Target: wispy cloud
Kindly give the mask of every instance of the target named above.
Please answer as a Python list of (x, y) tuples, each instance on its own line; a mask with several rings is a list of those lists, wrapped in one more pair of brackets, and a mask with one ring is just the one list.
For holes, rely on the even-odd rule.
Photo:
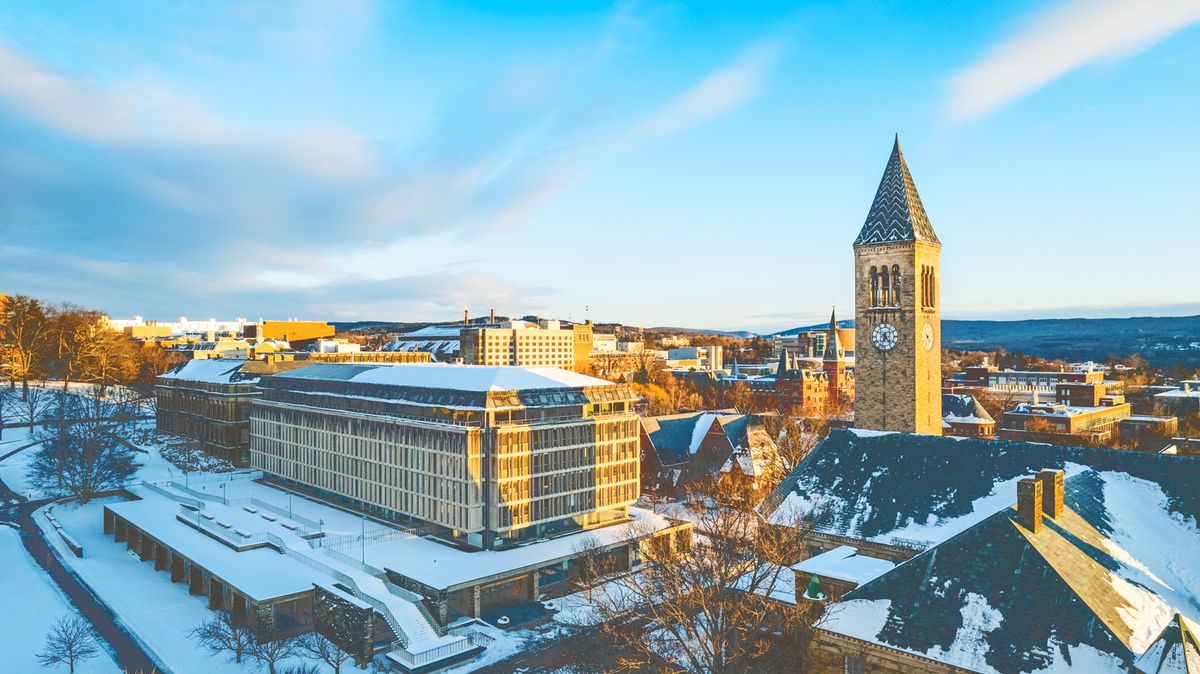
[(1068, 0), (1032, 18), (1023, 29), (994, 46), (981, 60), (967, 67), (950, 80), (947, 113), (954, 121), (965, 121), (988, 114), (1089, 63), (1126, 57), (1137, 53), (1200, 20), (1200, 0)]
[(626, 140), (626, 146), (651, 138), (668, 136), (719, 117), (753, 99), (759, 92), (769, 73), (782, 54), (784, 44), (775, 38), (752, 43), (730, 62), (707, 76), (689, 89), (651, 113), (634, 126)]

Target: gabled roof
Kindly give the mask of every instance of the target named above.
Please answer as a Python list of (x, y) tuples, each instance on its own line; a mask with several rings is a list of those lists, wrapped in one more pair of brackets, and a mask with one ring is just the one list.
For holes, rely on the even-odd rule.
[[(843, 612), (835, 606), (822, 628), (980, 672), (1126, 672), (1139, 654), (1152, 652), (1164, 640), (1163, 629), (1176, 613), (1200, 617), (1200, 588), (1194, 584), (1200, 569), (1200, 534), (1193, 519), (1182, 519), (1169, 505), (1172, 500), (1158, 484), (1118, 470), (1086, 470), (1065, 481), (1065, 512), (1034, 534), (1018, 523), (1014, 506), (1005, 507), (975, 525), (848, 594)], [(1194, 477), (1200, 466), (1187, 470)]]
[(795, 512), (820, 507), (821, 514), (815, 528), (826, 533), (890, 544), (924, 547), (944, 541), (1014, 502), (1016, 481), (1045, 468), (1066, 469), (1068, 478), (1090, 466), (1098, 470), (1116, 470), (1162, 485), (1172, 510), (1184, 517), (1200, 517), (1200, 461), (1192, 457), (1021, 442), (836, 429), (813, 449), (760, 507), (764, 515), (781, 523), (794, 521)]
[(458, 365), (443, 364), (416, 363), (410, 364), (315, 364), (277, 376), (279, 378), (343, 381), (407, 388), (442, 389), (454, 391), (481, 392), (510, 391), (616, 386), (611, 382), (557, 368), (535, 367)]
[(725, 414), (718, 412), (691, 412), (680, 414), (641, 418), (645, 431), (660, 462), (666, 467), (690, 462), (713, 423), (717, 423), (729, 439), (731, 447), (736, 447), (740, 440), (745, 434), (745, 416), (737, 414)]
[(905, 241), (921, 241), (941, 245), (929, 221), (898, 143), (898, 135), (890, 157), (864, 225), (854, 242), (854, 246)]

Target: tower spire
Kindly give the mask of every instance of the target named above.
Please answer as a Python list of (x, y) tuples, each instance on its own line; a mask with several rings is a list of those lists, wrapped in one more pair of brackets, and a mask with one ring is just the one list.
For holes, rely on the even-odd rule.
[(894, 138), (893, 148), (873, 202), (865, 222), (855, 242), (854, 246), (903, 241), (920, 241), (941, 245), (930, 223), (899, 145), (897, 132)]
[(828, 361), (836, 361), (844, 359), (844, 351), (838, 333), (836, 314), (835, 307), (831, 312), (830, 322), (828, 327), (825, 348), (823, 355), (823, 360)]

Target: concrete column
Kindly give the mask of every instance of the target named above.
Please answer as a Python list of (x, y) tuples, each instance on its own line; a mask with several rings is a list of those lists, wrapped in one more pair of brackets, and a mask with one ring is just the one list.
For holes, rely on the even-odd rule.
[(481, 610), (481, 589), (479, 585), (475, 585), (469, 589), (471, 600), (471, 617), (480, 618)]
[(531, 601), (537, 601), (540, 593), (540, 574), (535, 570), (529, 574), (528, 585), (529, 595), (528, 599)]
[(106, 534), (110, 534), (114, 533), (114, 514), (106, 508), (103, 513), (103, 532)]
[(169, 568), (169, 550), (164, 546), (160, 544), (155, 546), (155, 556), (154, 569), (157, 571), (163, 570)]

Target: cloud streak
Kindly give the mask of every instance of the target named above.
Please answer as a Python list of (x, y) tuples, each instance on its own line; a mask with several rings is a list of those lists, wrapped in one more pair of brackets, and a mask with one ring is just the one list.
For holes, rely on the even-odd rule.
[(949, 81), (948, 117), (957, 122), (971, 121), (995, 111), (1043, 87), (1070, 72), (1094, 62), (1131, 56), (1176, 33), (1200, 20), (1200, 0), (1068, 0), (1032, 18), (1023, 29), (994, 46), (982, 59), (961, 71)]
[(638, 122), (630, 132), (623, 147), (631, 146), (645, 140), (668, 136), (720, 117), (754, 98), (760, 91), (767, 76), (782, 54), (782, 43), (777, 40), (763, 40), (750, 45), (729, 63), (715, 71), (678, 96)]

